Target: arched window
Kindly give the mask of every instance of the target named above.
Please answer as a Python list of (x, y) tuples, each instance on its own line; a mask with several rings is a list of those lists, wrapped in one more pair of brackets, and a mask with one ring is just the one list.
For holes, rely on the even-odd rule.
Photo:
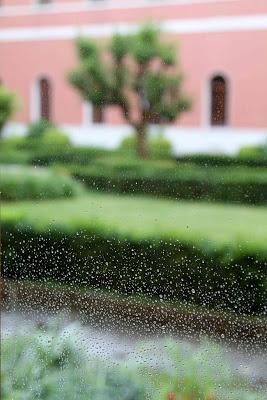
[(51, 85), (48, 79), (46, 78), (41, 78), (39, 81), (39, 113), (41, 114), (38, 116), (42, 119), (51, 120)]
[(216, 126), (222, 126), (227, 124), (227, 84), (225, 78), (221, 76), (215, 76), (211, 81), (211, 85), (210, 89), (211, 95), (211, 100), (210, 121), (211, 125)]

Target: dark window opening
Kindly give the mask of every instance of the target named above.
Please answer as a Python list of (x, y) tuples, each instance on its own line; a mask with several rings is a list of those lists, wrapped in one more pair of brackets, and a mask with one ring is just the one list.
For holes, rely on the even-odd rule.
[(217, 76), (212, 79), (211, 84), (211, 125), (216, 126), (221, 126), (226, 125), (227, 121), (227, 87), (225, 79), (221, 76)]
[(51, 86), (47, 78), (42, 78), (40, 81), (40, 116), (42, 119), (51, 120)]

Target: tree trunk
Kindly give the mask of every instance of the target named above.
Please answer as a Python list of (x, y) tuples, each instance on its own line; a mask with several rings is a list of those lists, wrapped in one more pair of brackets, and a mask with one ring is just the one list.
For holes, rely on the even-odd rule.
[(146, 137), (146, 129), (142, 126), (137, 129), (137, 152), (138, 156), (142, 159), (147, 159), (149, 154), (148, 153), (148, 149)]

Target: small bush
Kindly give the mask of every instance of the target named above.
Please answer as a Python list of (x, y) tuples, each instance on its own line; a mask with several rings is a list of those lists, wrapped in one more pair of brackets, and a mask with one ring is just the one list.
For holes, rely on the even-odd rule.
[(199, 154), (185, 155), (177, 156), (176, 159), (179, 165), (186, 163), (190, 163), (208, 168), (213, 167), (239, 167), (243, 166), (252, 167), (267, 167), (267, 157), (259, 157), (259, 152), (253, 148), (253, 150), (241, 150), (239, 154), (235, 156), (231, 156), (222, 154)]
[(15, 135), (11, 135), (5, 138), (1, 141), (1, 150), (8, 149), (20, 149), (24, 146), (25, 142), (25, 138), (24, 136), (20, 136), (13, 134)]
[(46, 130), (53, 128), (55, 128), (53, 124), (49, 121), (45, 119), (42, 119), (29, 125), (28, 131), (28, 135), (30, 138), (34, 138), (38, 139), (39, 138), (43, 135)]
[(0, 164), (25, 164), (30, 163), (31, 157), (31, 153), (25, 149), (25, 137), (13, 135), (1, 140), (0, 151)]
[[(85, 331), (78, 323), (73, 323), (63, 327), (59, 320), (45, 322), (45, 327), (28, 329), (26, 334), (19, 331), (2, 339), (1, 344), (1, 400), (37, 399), (50, 400), (60, 399), (69, 400), (77, 399), (82, 400), (164, 400), (170, 392), (175, 393), (175, 398), (181, 400), (195, 399), (200, 400), (261, 400), (266, 399), (263, 389), (254, 390), (249, 383), (249, 378), (239, 376), (234, 372), (221, 347), (208, 341), (192, 345), (184, 341), (180, 343), (173, 339), (168, 339), (142, 342), (139, 346), (139, 352), (134, 351), (136, 362), (129, 360), (107, 360), (104, 346), (102, 352), (104, 357), (97, 358), (92, 355), (84, 340)], [(150, 362), (157, 359), (157, 363)]]
[[(155, 159), (169, 159), (172, 157), (171, 150), (172, 149), (171, 144), (162, 134), (157, 134), (159, 135), (148, 136), (147, 141), (148, 139), (149, 154), (150, 158)], [(125, 158), (130, 156), (137, 157), (137, 142), (136, 135), (132, 134), (123, 139), (119, 147), (118, 152), (124, 154)]]
[(169, 161), (144, 161), (132, 158), (126, 160), (123, 158), (110, 158), (106, 157), (95, 161), (93, 165), (85, 167), (73, 166), (66, 167), (72, 175), (83, 182), (90, 188), (104, 191), (135, 194), (140, 193), (177, 199), (200, 200), (226, 202), (254, 204), (267, 204), (267, 173), (266, 169), (243, 167), (225, 167), (209, 168), (193, 165), (195, 164), (182, 164), (179, 166), (173, 162)]
[(46, 166), (57, 163), (64, 164), (89, 165), (93, 161), (97, 159), (106, 155), (112, 154), (111, 152), (101, 148), (85, 147), (58, 146), (58, 147), (40, 149), (36, 151), (32, 158), (31, 163), (35, 165)]
[(40, 136), (27, 136), (21, 146), (22, 149), (31, 150), (33, 154), (35, 154), (41, 151), (42, 152), (56, 151), (57, 149), (62, 152), (66, 150), (70, 146), (70, 142), (68, 136), (63, 132), (54, 127), (49, 127), (44, 130)]
[(46, 151), (48, 152), (57, 150), (62, 152), (66, 150), (70, 146), (70, 142), (68, 136), (62, 132), (55, 128), (49, 128), (43, 132), (41, 136), (23, 136), (25, 137), (11, 136), (4, 140), (1, 149), (10, 149), (15, 150), (32, 152), (32, 154), (42, 151), (42, 152)]
[(150, 152), (151, 158), (156, 159), (170, 159), (172, 156), (172, 147), (170, 141), (163, 136), (162, 134), (158, 134), (158, 135), (151, 137), (149, 141)]
[(246, 146), (242, 147), (236, 155), (214, 154), (199, 154), (181, 155), (176, 157), (178, 164), (189, 163), (207, 167), (234, 166), (267, 167), (267, 143), (262, 144), (257, 146)]
[(8, 149), (1, 149), (0, 154), (0, 164), (26, 164), (30, 163), (31, 158), (31, 154), (30, 153), (25, 151), (21, 151), (14, 149), (6, 148)]
[(29, 167), (20, 167), (19, 169), (15, 166), (1, 166), (1, 173), (2, 175), (0, 185), (1, 199), (10, 201), (32, 199), (48, 199), (75, 196), (82, 192), (82, 186), (77, 182), (68, 176), (60, 175), (48, 170), (40, 168), (36, 169)]
[(56, 327), (50, 324), (46, 330), (35, 329), (28, 335), (19, 333), (15, 336), (8, 337), (3, 340), (1, 371), (1, 399), (5, 400), (38, 399), (45, 399), (50, 400), (59, 399), (72, 400), (76, 399), (85, 400), (91, 399), (116, 400), (146, 400), (144, 379), (137, 376), (135, 370), (129, 371), (125, 368), (91, 357), (85, 355), (87, 348), (77, 342), (77, 337), (83, 338), (82, 333), (78, 326), (72, 325), (66, 328)]
[(70, 143), (69, 139), (67, 135), (61, 131), (55, 128), (50, 128), (46, 130), (45, 131), (40, 142), (41, 145), (52, 147), (65, 147), (70, 145)]
[(131, 134), (123, 139), (118, 149), (118, 151), (126, 155), (138, 156), (137, 155), (137, 150), (136, 152), (137, 143), (136, 136), (135, 134)]
[(262, 145), (260, 146), (246, 146), (240, 149), (240, 150), (237, 157), (240, 159), (256, 159), (254, 160), (261, 159), (265, 159), (267, 162), (267, 146)]

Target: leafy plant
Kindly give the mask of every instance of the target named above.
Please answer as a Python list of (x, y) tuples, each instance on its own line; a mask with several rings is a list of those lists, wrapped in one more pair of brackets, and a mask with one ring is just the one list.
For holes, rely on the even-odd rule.
[[(147, 144), (149, 152), (151, 158), (157, 160), (168, 159), (172, 159), (172, 147), (170, 142), (161, 134), (157, 134), (147, 138)], [(119, 147), (118, 152), (122, 154), (126, 159), (130, 156), (137, 156), (136, 148), (137, 150), (137, 138), (134, 134), (124, 138), (121, 143)]]
[(259, 159), (263, 159), (267, 160), (267, 145), (265, 144), (257, 146), (245, 146), (242, 148), (240, 150), (238, 154), (238, 158), (243, 159), (255, 159), (255, 160)]
[(58, 398), (69, 400), (77, 399), (82, 400), (132, 400), (145, 400), (144, 382), (134, 374), (134, 371), (128, 371), (121, 367), (107, 364), (100, 360), (84, 356), (83, 348), (79, 344), (79, 330), (77, 326), (73, 325), (63, 328), (57, 325), (50, 325), (43, 330), (35, 330), (29, 335), (18, 334), (4, 339), (2, 344), (1, 387), (1, 399), (6, 400), (36, 399), (51, 400)]
[[(92, 164), (87, 166), (69, 165), (67, 168), (71, 175), (86, 184), (88, 188), (100, 190), (108, 192), (129, 193), (133, 194), (144, 193), (149, 195), (167, 197), (176, 199), (199, 200), (252, 204), (267, 204), (267, 172), (265, 168), (235, 167), (208, 167), (187, 163), (182, 163), (179, 165), (172, 161), (164, 160), (140, 160), (133, 157), (126, 157), (127, 151), (122, 154), (120, 154), (115, 157), (103, 157), (95, 160)], [(127, 139), (127, 146), (129, 146), (129, 139)]]
[(142, 158), (148, 158), (148, 149), (146, 139), (149, 124), (155, 119), (164, 123), (173, 121), (182, 113), (189, 109), (191, 102), (189, 98), (182, 93), (183, 74), (178, 67), (175, 47), (161, 39), (159, 30), (153, 24), (147, 24), (134, 34), (128, 35), (114, 34), (107, 48), (103, 49), (95, 41), (85, 38), (79, 38), (76, 43), (79, 62), (79, 66), (69, 74), (69, 81), (79, 92), (84, 99), (91, 102), (95, 107), (113, 105), (120, 107), (125, 119), (133, 128), (136, 133), (138, 155)]
[[(77, 399), (82, 400), (163, 400), (167, 398), (178, 400), (261, 400), (265, 398), (263, 393), (252, 390), (246, 380), (235, 377), (219, 346), (206, 341), (195, 349), (187, 344), (182, 345), (170, 339), (162, 342), (145, 342), (140, 345), (139, 361), (134, 363), (129, 360), (124, 362), (109, 360), (105, 357), (99, 358), (93, 357), (84, 344), (81, 326), (76, 323), (63, 327), (59, 320), (46, 323), (45, 327), (32, 329), (27, 335), (19, 332), (14, 335), (3, 338), (1, 345), (1, 400), (29, 400), (33, 399), (48, 400), (60, 399), (69, 400)], [(158, 360), (156, 367), (149, 364), (150, 359)], [(173, 397), (167, 397), (171, 392)]]
[[(260, 224), (265, 217), (265, 208), (254, 209), (245, 207), (199, 204), (186, 204), (160, 200), (128, 197), (106, 196), (92, 193), (81, 198), (57, 201), (9, 205), (2, 206), (1, 224), (2, 228), (2, 275), (8, 278), (52, 280), (68, 283), (74, 282), (87, 286), (113, 289), (123, 293), (141, 293), (170, 300), (178, 300), (217, 309), (230, 309), (237, 313), (264, 313), (266, 309), (266, 284), (267, 280), (266, 265), (267, 256), (266, 243), (266, 227)], [(6, 212), (19, 212), (24, 215), (11, 220), (5, 218)], [(142, 207), (146, 211), (139, 216)], [(253, 242), (250, 232), (254, 232)]]
[(29, 125), (27, 134), (29, 138), (34, 139), (40, 139), (48, 129), (53, 129), (55, 128), (52, 122), (49, 121), (45, 119), (41, 119), (41, 120), (34, 122)]
[(75, 196), (82, 193), (82, 185), (67, 175), (58, 174), (49, 170), (38, 168), (9, 166), (2, 167), (1, 168), (2, 175), (0, 184), (1, 200), (10, 200), (8, 201), (31, 199), (43, 199)]
[(55, 128), (49, 128), (44, 131), (44, 132), (40, 142), (40, 147), (42, 146), (49, 147), (54, 150), (56, 148), (60, 148), (64, 152), (64, 148), (68, 147), (70, 145), (70, 141), (67, 135), (63, 132)]

